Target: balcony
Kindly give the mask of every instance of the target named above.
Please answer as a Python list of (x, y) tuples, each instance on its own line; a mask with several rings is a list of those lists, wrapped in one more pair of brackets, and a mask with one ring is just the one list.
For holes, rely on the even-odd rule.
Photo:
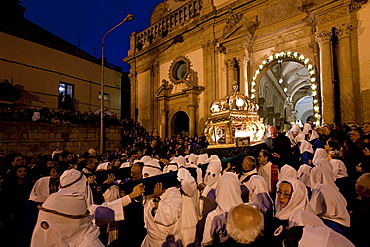
[(150, 45), (156, 40), (164, 38), (173, 30), (178, 27), (183, 25), (191, 20), (195, 17), (199, 16), (202, 8), (202, 0), (192, 0), (164, 17), (148, 28), (137, 34), (136, 35), (136, 51), (139, 51), (146, 47)]

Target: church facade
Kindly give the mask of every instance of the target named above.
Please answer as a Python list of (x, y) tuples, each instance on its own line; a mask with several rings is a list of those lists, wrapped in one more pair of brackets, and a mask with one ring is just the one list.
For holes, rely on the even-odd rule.
[(131, 117), (138, 121), (149, 130), (156, 131), (162, 138), (184, 130), (192, 137), (195, 133), (201, 134), (211, 114), (211, 103), (231, 93), (234, 84), (238, 85), (239, 91), (259, 106), (258, 112), (265, 125), (278, 125), (283, 129), (294, 123), (303, 123), (311, 121), (318, 125), (329, 123), (359, 124), (370, 121), (370, 53), (368, 42), (370, 38), (370, 4), (365, 0), (183, 0), (165, 0), (152, 11), (151, 26), (140, 32), (133, 32), (130, 38), (130, 50), (124, 61), (130, 65), (131, 95)]

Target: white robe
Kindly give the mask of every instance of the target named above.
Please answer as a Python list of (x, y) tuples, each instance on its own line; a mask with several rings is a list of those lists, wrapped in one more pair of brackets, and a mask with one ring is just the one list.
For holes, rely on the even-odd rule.
[(265, 181), (269, 192), (272, 192), (271, 177), (271, 169), (272, 163), (270, 162), (266, 163), (268, 164), (262, 165), (260, 166), (257, 173), (262, 177), (263, 177)]
[(262, 213), (272, 212), (274, 209), (273, 204), (274, 204), (269, 194), (265, 180), (261, 176), (257, 175), (252, 175), (249, 180), (243, 183), (246, 186), (249, 191), (249, 201), (258, 206), (258, 207)]
[(218, 185), (216, 189), (216, 201), (218, 205), (216, 209), (212, 211), (208, 214), (205, 222), (205, 226), (204, 230), (203, 235), (202, 245), (208, 245), (212, 244), (213, 238), (211, 234), (211, 228), (214, 217), (221, 214), (229, 211), (231, 207), (238, 205), (242, 203), (241, 194), (240, 183), (236, 174), (230, 172), (226, 172), (220, 177)]
[(180, 238), (182, 241), (182, 245), (185, 247), (189, 244), (195, 242), (196, 232), (196, 226), (198, 222), (199, 218), (197, 206), (197, 200), (196, 196), (198, 195), (197, 190), (197, 185), (194, 179), (191, 175), (189, 171), (184, 168), (180, 168), (178, 171), (178, 178), (181, 182), (182, 199), (183, 199), (182, 205), (181, 222), (181, 234)]
[(180, 191), (175, 187), (171, 187), (166, 190), (160, 197), (161, 199), (158, 206), (157, 212), (153, 218), (152, 213), (152, 209), (154, 208), (154, 204), (153, 200), (149, 200), (144, 207), (144, 217), (145, 227), (147, 230), (147, 234), (141, 245), (143, 247), (162, 247), (162, 245), (166, 240), (167, 235), (173, 235), (176, 240), (180, 238), (181, 219), (182, 199)]
[[(105, 247), (98, 238), (100, 233), (99, 228), (91, 221), (89, 216), (76, 219), (71, 219), (41, 210), (40, 209), (37, 222), (32, 236), (31, 247), (61, 247), (65, 246), (74, 247)], [(85, 213), (87, 209), (84, 196), (78, 191), (74, 190), (64, 189), (64, 190), (54, 193), (48, 197), (42, 206), (47, 209), (54, 210), (61, 213), (72, 215), (81, 215)], [(47, 229), (42, 227), (48, 225)]]

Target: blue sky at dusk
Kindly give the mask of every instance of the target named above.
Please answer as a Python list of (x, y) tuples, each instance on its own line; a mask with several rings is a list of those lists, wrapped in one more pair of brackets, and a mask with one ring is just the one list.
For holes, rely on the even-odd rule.
[[(122, 58), (126, 57), (129, 49), (129, 37), (133, 31), (139, 32), (150, 26), (150, 16), (155, 6), (164, 0), (142, 0), (138, 1), (132, 0), (37, 0), (22, 0), (21, 4), (26, 7), (25, 18), (31, 21), (52, 33), (77, 46), (80, 44), (80, 48), (85, 51), (98, 58), (101, 58), (101, 43), (104, 34), (120, 22), (129, 14), (133, 14), (135, 18), (133, 21), (125, 23), (107, 35), (105, 39), (105, 56), (108, 60), (108, 62), (122, 67), (125, 72), (129, 72), (129, 66), (122, 61)], [(92, 48), (95, 47), (96, 51)]]

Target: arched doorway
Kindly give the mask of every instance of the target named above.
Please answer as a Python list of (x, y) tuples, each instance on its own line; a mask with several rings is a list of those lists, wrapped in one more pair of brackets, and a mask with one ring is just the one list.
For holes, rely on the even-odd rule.
[[(308, 59), (298, 53), (283, 52), (272, 55), (259, 66), (252, 81), (252, 98), (258, 97), (257, 101), (260, 106), (260, 116), (264, 118), (265, 125), (275, 125), (279, 126), (283, 129), (289, 128), (292, 123), (304, 123), (314, 118), (316, 124), (320, 124), (320, 111), (315, 72), (314, 66), (310, 63)], [(259, 82), (257, 87), (257, 81)]]
[(175, 134), (183, 132), (188, 135), (189, 133), (189, 118), (187, 114), (183, 111), (179, 111), (174, 114), (172, 122), (172, 126), (173, 134)]

